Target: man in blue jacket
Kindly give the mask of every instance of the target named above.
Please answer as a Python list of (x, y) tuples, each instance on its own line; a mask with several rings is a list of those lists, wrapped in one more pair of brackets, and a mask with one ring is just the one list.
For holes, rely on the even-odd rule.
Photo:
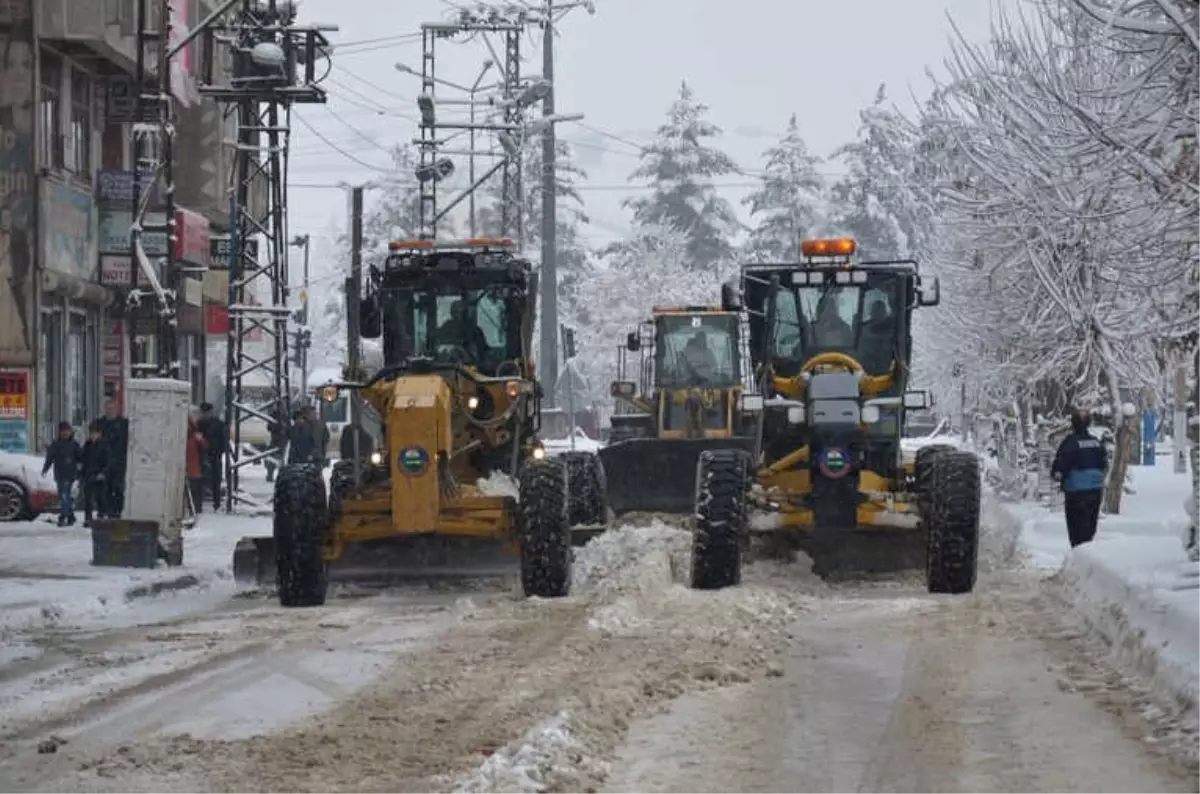
[(1072, 433), (1059, 445), (1051, 472), (1053, 478), (1060, 482), (1065, 496), (1065, 515), (1070, 543), (1073, 548), (1093, 540), (1097, 530), (1107, 464), (1107, 451), (1103, 443), (1089, 433), (1089, 416), (1085, 413), (1076, 409), (1071, 415)]

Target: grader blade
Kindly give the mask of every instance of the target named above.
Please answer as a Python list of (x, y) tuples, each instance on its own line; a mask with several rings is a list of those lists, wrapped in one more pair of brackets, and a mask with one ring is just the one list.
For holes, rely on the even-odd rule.
[(839, 530), (820, 529), (797, 532), (770, 532), (763, 535), (764, 545), (775, 546), (782, 542), (791, 548), (800, 551), (812, 560), (812, 573), (825, 579), (836, 581), (879, 575), (891, 575), (924, 570), (927, 558), (925, 533), (917, 529), (865, 527)]
[(694, 511), (697, 465), (701, 451), (736, 448), (752, 451), (753, 439), (739, 438), (677, 439), (642, 438), (624, 441), (601, 449), (599, 453), (605, 472), (610, 507), (616, 515), (632, 512), (688, 514)]

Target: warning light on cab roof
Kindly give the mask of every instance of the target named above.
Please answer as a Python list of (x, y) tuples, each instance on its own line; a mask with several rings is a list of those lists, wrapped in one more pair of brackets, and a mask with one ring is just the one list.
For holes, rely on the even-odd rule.
[(849, 256), (854, 254), (856, 250), (856, 241), (851, 238), (834, 238), (830, 239), (810, 239), (801, 241), (801, 252), (803, 256)]

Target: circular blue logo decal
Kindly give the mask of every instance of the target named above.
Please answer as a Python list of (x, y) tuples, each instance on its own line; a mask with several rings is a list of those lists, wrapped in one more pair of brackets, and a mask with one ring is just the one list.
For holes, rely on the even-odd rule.
[(419, 476), (425, 473), (429, 465), (429, 455), (424, 448), (417, 446), (409, 446), (400, 450), (398, 454), (398, 464), (401, 472), (409, 476)]
[(838, 479), (849, 473), (851, 469), (848, 451), (840, 447), (833, 447), (822, 451), (819, 461), (819, 469), (826, 478), (833, 479)]

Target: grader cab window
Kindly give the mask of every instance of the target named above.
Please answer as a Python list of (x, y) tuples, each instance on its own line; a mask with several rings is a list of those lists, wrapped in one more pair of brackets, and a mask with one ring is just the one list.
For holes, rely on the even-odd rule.
[(732, 385), (738, 382), (738, 352), (736, 344), (737, 322), (736, 317), (721, 315), (681, 315), (660, 317), (656, 353), (659, 359), (660, 386), (669, 387), (699, 386), (718, 387)]
[(780, 288), (777, 293), (774, 326), (771, 333), (772, 356), (784, 371), (793, 371), (813, 356), (827, 352), (842, 352), (854, 356), (870, 374), (880, 374), (887, 371), (894, 357), (902, 323), (897, 290), (899, 282), (888, 277), (865, 285), (810, 285)]
[(390, 365), (414, 357), (427, 357), (475, 366), (485, 375), (493, 375), (501, 363), (520, 356), (519, 310), (513, 310), (511, 303), (519, 299), (507, 288), (457, 289), (448, 286), (443, 289), (389, 289), (383, 295), (385, 360)]

